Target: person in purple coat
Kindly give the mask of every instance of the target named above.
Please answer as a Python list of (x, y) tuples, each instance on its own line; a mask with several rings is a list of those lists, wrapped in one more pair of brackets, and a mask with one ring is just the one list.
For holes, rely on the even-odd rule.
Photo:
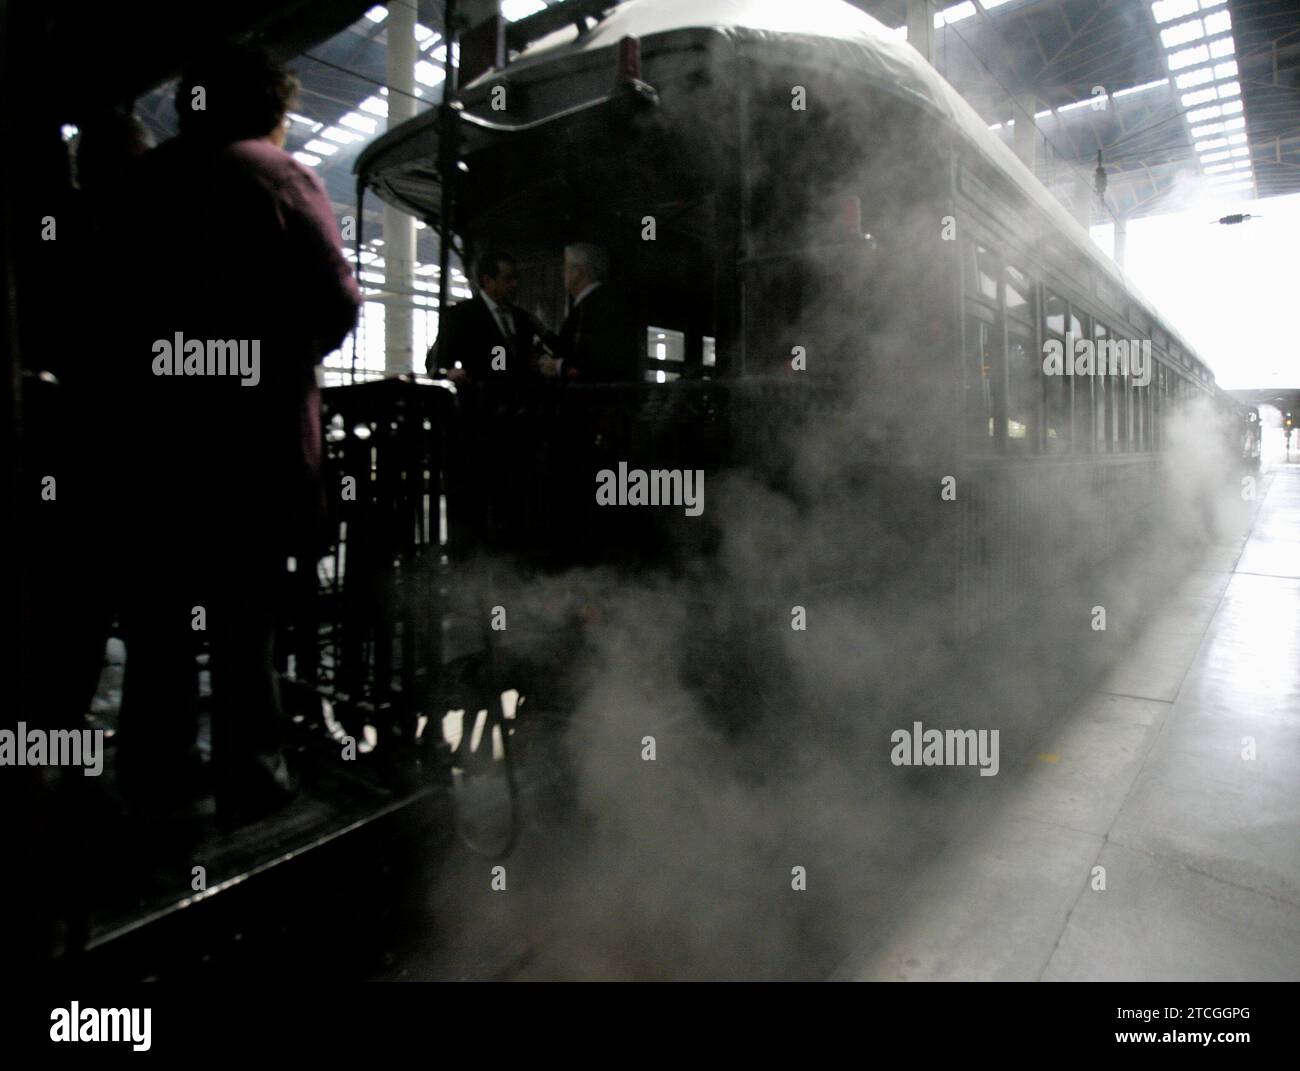
[(340, 245), (338, 224), (321, 180), (282, 148), (297, 81), (257, 49), (225, 45), (187, 66), (175, 94), (180, 134), (139, 158), (128, 178), (99, 270), (112, 281), (99, 370), (113, 425), (106, 435), (120, 507), (114, 522), (127, 655), (118, 762), (119, 782), (128, 799), (144, 810), (169, 810), (196, 794), (196, 640), (208, 639), (213, 703), (211, 766), (219, 808), (237, 819), (266, 813), (291, 798), (295, 787), (282, 753), (284, 721), (273, 662), (275, 598), (288, 556), (313, 566), (322, 513), (320, 399), (315, 369), (353, 328), (361, 295)]

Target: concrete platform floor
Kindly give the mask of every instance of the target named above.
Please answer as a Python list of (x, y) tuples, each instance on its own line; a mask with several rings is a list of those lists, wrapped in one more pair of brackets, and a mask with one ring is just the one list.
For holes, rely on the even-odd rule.
[(1300, 980), (1300, 466), (1276, 469), (1248, 536), (1213, 548), (1139, 638), (1127, 646), (1098, 690), (1087, 696), (1021, 776), (996, 778), (998, 791), (983, 794), (976, 815), (927, 870), (927, 897), (883, 928), (836, 972), (839, 979), (877, 980)]

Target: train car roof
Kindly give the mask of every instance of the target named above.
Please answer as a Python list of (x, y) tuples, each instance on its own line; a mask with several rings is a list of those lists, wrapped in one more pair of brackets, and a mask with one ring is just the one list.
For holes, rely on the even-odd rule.
[[(1160, 324), (1197, 366), (1209, 370), (1186, 341), (1096, 245), (1088, 233), (1005, 144), (992, 133), (973, 107), (913, 48), (861, 9), (837, 0), (625, 0), (584, 33), (571, 24), (534, 42), (505, 68), (487, 71), (463, 88), (462, 96), (474, 97), (476, 90), (604, 50), (613, 51), (624, 36), (633, 36), (660, 51), (700, 44), (701, 39), (729, 41), (736, 54), (760, 61), (800, 64), (838, 70), (890, 93), (911, 100), (951, 126), (1061, 232), (1087, 261), (1135, 300), (1151, 320)], [(385, 169), (409, 169), (417, 157), (430, 162), (437, 152), (436, 109), (408, 121), (377, 139), (359, 156), (355, 168), (362, 183), (375, 189), (382, 198), (408, 211), (436, 204), (437, 174), (382, 177)]]

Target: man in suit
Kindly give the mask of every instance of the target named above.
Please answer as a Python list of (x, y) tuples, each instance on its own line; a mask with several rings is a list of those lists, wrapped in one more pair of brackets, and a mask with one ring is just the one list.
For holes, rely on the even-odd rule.
[(446, 324), (426, 356), (426, 368), (430, 373), (439, 372), (459, 384), (481, 384), (497, 380), (517, 383), (534, 372), (533, 352), (536, 339), (546, 333), (530, 315), (513, 303), (519, 283), (514, 257), (503, 249), (487, 248), (476, 257), (472, 266), (473, 298), (450, 307), (446, 313)]
[(564, 253), (564, 282), (570, 297), (570, 311), (559, 334), (556, 359), (543, 359), (539, 368), (543, 375), (559, 377), (568, 382), (591, 383), (636, 382), (640, 377), (636, 350), (628, 319), (615, 291), (608, 285), (609, 261), (604, 249), (589, 243), (576, 243), (566, 247)]

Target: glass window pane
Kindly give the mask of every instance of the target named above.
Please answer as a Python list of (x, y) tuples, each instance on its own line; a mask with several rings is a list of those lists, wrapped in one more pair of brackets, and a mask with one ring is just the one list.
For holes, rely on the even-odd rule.
[(993, 342), (993, 326), (973, 315), (968, 314), (966, 332), (967, 359), (964, 384), (968, 450), (981, 453), (990, 452), (994, 448), (996, 363)]
[(976, 245), (976, 272), (978, 293), (989, 300), (997, 301), (998, 295), (998, 275), (1000, 274), (996, 256), (992, 251), (980, 245)]
[(1019, 452), (1033, 451), (1035, 447), (1038, 410), (1042, 379), (1040, 359), (1036, 359), (1033, 339), (1029, 332), (1021, 328), (1013, 326), (1008, 329), (1007, 347), (1008, 383), (1007, 436), (1009, 449)]
[(1027, 276), (1016, 267), (1007, 264), (1006, 271), (1006, 295), (1005, 299), (1007, 311), (1026, 316), (1031, 315), (1030, 310), (1031, 284)]
[(1048, 291), (1045, 298), (1044, 321), (1046, 330), (1059, 334), (1064, 334), (1066, 319), (1066, 302), (1060, 296)]

